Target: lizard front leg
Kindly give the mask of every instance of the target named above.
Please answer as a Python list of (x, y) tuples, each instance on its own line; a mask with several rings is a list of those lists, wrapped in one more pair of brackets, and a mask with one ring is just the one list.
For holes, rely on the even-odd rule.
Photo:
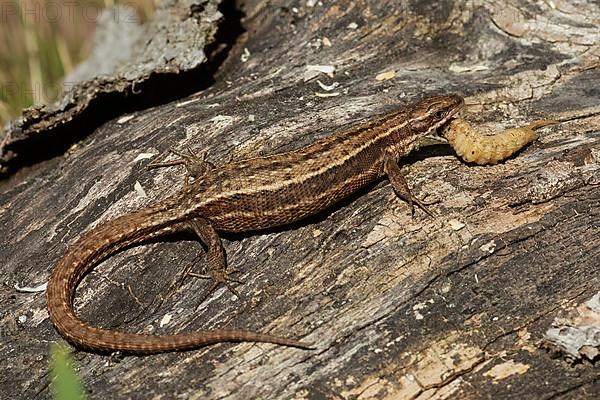
[(231, 282), (242, 283), (238, 280), (232, 278), (231, 275), (240, 271), (235, 270), (227, 271), (225, 254), (220, 237), (215, 229), (206, 218), (196, 218), (187, 222), (190, 227), (207, 247), (208, 251), (207, 259), (208, 263), (208, 274), (203, 275), (192, 273), (188, 273), (188, 275), (199, 278), (212, 280), (213, 284), (205, 298), (209, 296), (220, 284), (224, 284), (228, 289), (238, 297), (240, 297), (238, 292), (232, 287)]
[(412, 214), (414, 214), (414, 204), (416, 204), (431, 217), (435, 217), (420, 200), (413, 196), (407, 183), (394, 156), (387, 152), (384, 157), (384, 164), (383, 166), (384, 172), (391, 184), (396, 194), (402, 199), (408, 203)]

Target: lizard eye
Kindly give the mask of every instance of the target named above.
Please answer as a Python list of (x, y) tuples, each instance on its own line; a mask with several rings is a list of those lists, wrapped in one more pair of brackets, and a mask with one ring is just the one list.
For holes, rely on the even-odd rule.
[(446, 112), (441, 110), (439, 110), (435, 112), (434, 117), (437, 119), (441, 119), (446, 116)]

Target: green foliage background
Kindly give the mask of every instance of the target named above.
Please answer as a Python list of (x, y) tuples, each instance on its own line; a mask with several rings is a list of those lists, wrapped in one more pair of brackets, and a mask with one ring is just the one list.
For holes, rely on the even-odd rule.
[(44, 104), (54, 102), (62, 89), (61, 79), (89, 54), (91, 40), (99, 11), (116, 3), (125, 4), (136, 9), (143, 22), (153, 14), (155, 7), (154, 0), (123, 0), (116, 2), (109, 0), (11, 0), (0, 2), (0, 131), (6, 122), (18, 116), (23, 108), (39, 103)]

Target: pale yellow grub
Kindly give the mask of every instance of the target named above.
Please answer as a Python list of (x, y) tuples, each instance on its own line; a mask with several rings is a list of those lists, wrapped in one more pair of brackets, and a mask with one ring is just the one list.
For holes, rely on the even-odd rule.
[(495, 135), (487, 135), (482, 133), (465, 121), (461, 119), (454, 119), (447, 124), (444, 130), (443, 135), (448, 141), (458, 155), (466, 162), (472, 162), (481, 165), (490, 165), (504, 160), (523, 148), (524, 146), (537, 139), (538, 137), (534, 130), (543, 126), (559, 123), (558, 121), (548, 120), (538, 121), (523, 127), (507, 129)]

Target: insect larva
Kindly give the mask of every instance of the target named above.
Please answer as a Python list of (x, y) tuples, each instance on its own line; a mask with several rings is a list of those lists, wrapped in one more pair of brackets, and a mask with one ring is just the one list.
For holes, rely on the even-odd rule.
[(467, 122), (458, 118), (449, 122), (443, 132), (443, 135), (448, 141), (457, 154), (466, 162), (472, 162), (481, 165), (495, 164), (509, 157), (529, 143), (537, 139), (538, 135), (533, 130), (544, 126), (558, 123), (558, 121), (550, 120), (542, 120), (523, 127), (507, 129), (495, 135), (485, 135), (478, 131)]

